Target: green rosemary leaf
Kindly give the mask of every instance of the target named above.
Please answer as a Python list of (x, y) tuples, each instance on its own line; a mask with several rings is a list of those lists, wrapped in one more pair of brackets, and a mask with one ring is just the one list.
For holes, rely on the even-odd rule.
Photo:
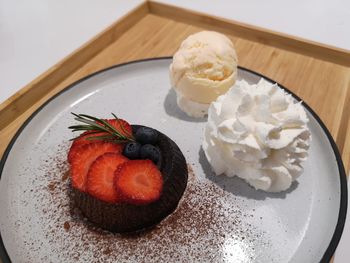
[(81, 119), (75, 118), (75, 120), (88, 124), (98, 130), (103, 130), (101, 131), (109, 132), (108, 129), (107, 129), (101, 125), (98, 124), (98, 123), (88, 120), (80, 118)]
[[(84, 120), (85, 123), (89, 122), (92, 125), (96, 126), (101, 129), (102, 129), (107, 132), (109, 132), (108, 129), (112, 130), (112, 131), (117, 133), (120, 136), (122, 136), (114, 127), (104, 120), (103, 119), (99, 119), (95, 117), (89, 115), (83, 114), (79, 114), (80, 117), (79, 120), (80, 121)], [(94, 122), (92, 122), (81, 117), (83, 117), (88, 118), (94, 120)], [(103, 126), (98, 123), (101, 123), (105, 126)]]
[(119, 120), (119, 118), (113, 113), (110, 114), (117, 120)]
[(89, 125), (73, 125), (75, 126), (71, 126), (67, 127), (70, 129), (83, 130), (95, 130), (95, 128)]
[[(127, 137), (133, 138), (132, 133), (131, 135), (128, 131), (127, 132), (122, 124), (121, 126), (120, 124), (122, 131), (126, 136)], [(119, 120), (119, 118), (113, 113), (110, 114), (117, 120)]]
[(71, 111), (72, 116), (73, 114), (74, 116), (79, 118), (79, 115), (72, 112)]
[(69, 141), (73, 141), (81, 137), (80, 135), (75, 137), (74, 137), (70, 139), (69, 140)]
[(102, 135), (100, 136), (96, 136), (86, 137), (86, 140), (101, 140), (112, 139), (115, 137), (111, 135)]
[[(91, 134), (101, 133), (102, 132), (106, 133), (106, 135), (86, 137), (87, 140), (98, 140), (111, 141), (117, 143), (124, 143), (128, 141), (134, 141), (132, 134), (125, 130), (124, 126), (120, 125), (121, 132), (116, 128), (105, 120), (101, 119), (85, 114), (77, 114), (72, 112), (72, 115), (75, 116), (75, 120), (84, 124), (74, 125), (67, 127), (74, 132), (79, 131), (87, 131)], [(112, 115), (118, 122), (119, 118), (116, 115), (112, 113)], [(74, 140), (80, 137), (79, 136), (70, 140)]]
[[(103, 124), (107, 126), (107, 127), (111, 129), (111, 131), (115, 133), (117, 136), (118, 134), (118, 137), (125, 139), (127, 139), (127, 137), (122, 134), (114, 127), (104, 120), (102, 120)], [(121, 125), (120, 125), (121, 127), (123, 126)]]
[[(101, 131), (93, 130), (92, 130), (88, 132), (89, 135), (93, 134), (97, 134), (101, 133)], [(110, 136), (112, 136), (111, 134)]]

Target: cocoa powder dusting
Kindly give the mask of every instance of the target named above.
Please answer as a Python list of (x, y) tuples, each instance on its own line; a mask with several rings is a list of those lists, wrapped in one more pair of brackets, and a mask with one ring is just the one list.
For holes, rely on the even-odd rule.
[[(231, 255), (224, 249), (228, 242), (244, 242), (246, 254), (252, 255), (250, 259), (254, 259), (254, 247), (268, 244), (262, 244), (256, 235), (256, 231), (245, 222), (251, 215), (235, 204), (235, 195), (227, 192), (208, 179), (196, 177), (191, 165), (188, 165), (189, 175), (188, 186), (175, 212), (153, 228), (148, 230), (126, 235), (111, 233), (98, 228), (85, 219), (72, 202), (66, 153), (69, 145), (63, 145), (53, 159), (49, 158), (41, 168), (44, 172), (42, 176), (37, 176), (33, 185), (38, 185), (46, 181), (46, 187), (38, 188), (31, 193), (38, 215), (45, 240), (52, 250), (43, 250), (36, 236), (32, 236), (27, 245), (34, 256), (28, 255), (28, 262), (185, 262), (221, 262)], [(35, 251), (40, 251), (41, 258), (36, 258)], [(30, 221), (30, 218), (25, 218), (22, 222)]]
[(65, 181), (69, 178), (69, 173), (70, 175), (69, 171), (68, 171), (64, 173), (62, 177), (62, 178), (63, 183)]
[(64, 229), (67, 231), (69, 231), (70, 227), (70, 225), (68, 221), (67, 220), (64, 224)]
[(51, 182), (48, 186), (49, 190), (52, 192), (55, 190), (56, 184), (55, 182)]
[(110, 255), (112, 252), (113, 251), (109, 249), (111, 248), (107, 247), (103, 252), (103, 254), (108, 255)]

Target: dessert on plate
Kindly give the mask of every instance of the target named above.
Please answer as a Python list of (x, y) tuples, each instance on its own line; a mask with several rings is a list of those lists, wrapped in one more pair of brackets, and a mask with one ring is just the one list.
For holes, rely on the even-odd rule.
[(225, 174), (230, 177), (236, 175), (242, 178), (256, 189), (272, 192), (284, 191), (290, 187), (292, 183), (303, 171), (302, 162), (307, 159), (311, 136), (307, 125), (308, 119), (301, 102), (297, 102), (276, 84), (261, 79), (256, 85), (249, 85), (245, 80), (239, 81), (225, 94), (219, 97), (216, 101), (212, 103), (209, 109), (203, 144), (203, 150), (216, 175)]
[(169, 69), (171, 85), (175, 89), (177, 96), (177, 105), (188, 115), (194, 117), (204, 117), (207, 113), (210, 103), (215, 100), (219, 96), (223, 94), (235, 83), (237, 72), (237, 58), (234, 46), (230, 39), (224, 35), (217, 32), (209, 31), (203, 31), (191, 35), (183, 41), (178, 51), (174, 54), (172, 63)]
[(114, 115), (115, 119), (100, 119), (84, 114), (75, 115), (75, 120), (84, 123), (68, 127), (75, 131), (85, 131), (74, 139), (68, 154), (68, 161), (70, 165), (70, 176), (75, 204), (89, 220), (99, 227), (114, 232), (130, 232), (145, 229), (158, 223), (175, 210), (186, 188), (188, 175), (186, 161), (178, 146), (168, 137), (155, 129), (138, 125), (131, 125), (124, 120), (118, 118)]

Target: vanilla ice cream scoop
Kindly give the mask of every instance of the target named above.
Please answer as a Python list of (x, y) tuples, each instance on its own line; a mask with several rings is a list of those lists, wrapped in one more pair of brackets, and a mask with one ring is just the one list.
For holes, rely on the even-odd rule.
[(307, 125), (308, 119), (305, 111), (300, 102), (296, 102), (291, 95), (286, 94), (280, 87), (262, 79), (255, 85), (250, 85), (244, 81), (238, 81), (226, 94), (221, 96), (210, 105), (203, 146), (206, 156), (214, 171), (218, 175), (223, 173), (229, 176), (238, 176), (242, 178), (255, 188), (270, 192), (284, 191), (290, 187), (292, 183), (303, 171), (302, 162), (306, 160), (310, 143), (311, 135)]
[(207, 110), (211, 102), (215, 100), (219, 96), (225, 93), (235, 82), (237, 73), (237, 58), (233, 43), (225, 35), (211, 31), (204, 31), (191, 35), (183, 41), (180, 47), (173, 57), (173, 61), (170, 67), (170, 78), (172, 87), (176, 90), (178, 97), (177, 101), (180, 108), (185, 111), (188, 115), (196, 117), (201, 117), (207, 114)]

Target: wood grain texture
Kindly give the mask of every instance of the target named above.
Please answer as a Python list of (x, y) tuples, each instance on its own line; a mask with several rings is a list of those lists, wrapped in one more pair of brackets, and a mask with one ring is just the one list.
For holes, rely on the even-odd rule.
[(346, 138), (345, 136), (344, 147), (342, 151), (342, 156), (347, 175), (348, 177), (350, 174), (350, 121), (348, 121), (348, 124), (346, 128), (347, 134)]
[(216, 30), (226, 34), (235, 44), (239, 60), (239, 65), (263, 74), (287, 87), (310, 105), (321, 118), (328, 128), (335, 139), (343, 157), (345, 168), (348, 174), (350, 166), (350, 52), (293, 37), (240, 23), (213, 17), (184, 9), (151, 2), (142, 4), (126, 16), (112, 25), (86, 44), (33, 81), (9, 99), (0, 105), (0, 157), (15, 133), (22, 124), (37, 108), (54, 95), (75, 81), (94, 72), (113, 65), (133, 60), (154, 57), (169, 56), (173, 55), (182, 40), (191, 34), (204, 29)]
[(254, 41), (260, 43), (284, 49), (286, 49), (324, 60), (347, 66), (350, 66), (349, 51), (297, 37), (254, 26), (240, 22), (209, 15), (179, 7), (151, 1), (149, 5), (150, 12), (157, 15), (168, 18), (209, 29), (217, 30), (218, 27), (223, 33), (232, 34), (238, 37)]
[[(349, 141), (349, 127), (350, 70), (344, 61), (350, 61), (350, 52), (334, 49), (324, 46), (316, 46), (312, 43), (303, 43), (295, 49), (295, 40), (290, 39), (293, 45), (282, 46), (289, 38), (283, 35), (279, 38), (253, 27), (242, 30), (242, 24), (215, 18), (193, 12), (192, 19), (189, 15), (191, 11), (186, 10), (185, 14), (179, 14), (179, 8), (175, 8), (172, 15), (170, 11), (172, 7), (167, 7), (162, 4), (146, 3), (132, 11), (131, 15), (114, 24), (86, 45), (35, 80), (0, 107), (0, 155), (3, 152), (10, 139), (19, 127), (30, 114), (49, 98), (73, 82), (89, 74), (109, 66), (127, 61), (151, 57), (170, 56), (175, 52), (182, 40), (192, 33), (208, 28), (222, 32), (228, 35), (235, 44), (239, 60), (239, 65), (261, 73), (277, 81), (298, 95), (314, 109), (324, 122), (335, 139), (341, 151), (349, 151), (349, 146), (344, 147), (345, 143)], [(316, 51), (307, 50), (314, 45)], [(344, 160), (345, 164), (349, 166), (349, 160)], [(77, 54), (83, 54), (81, 59)], [(258, 35), (252, 37), (253, 32)], [(343, 158), (350, 158), (347, 154)], [(271, 42), (267, 40), (270, 36)], [(40, 90), (45, 86), (44, 91)]]
[(76, 70), (81, 67), (107, 46), (117, 40), (121, 34), (122, 34), (148, 12), (148, 4), (145, 2), (133, 10), (99, 34), (63, 60), (55, 65), (43, 74), (34, 80), (22, 89), (0, 105), (0, 130), (7, 126), (17, 117), (27, 110), (32, 105), (45, 96), (57, 86)]

